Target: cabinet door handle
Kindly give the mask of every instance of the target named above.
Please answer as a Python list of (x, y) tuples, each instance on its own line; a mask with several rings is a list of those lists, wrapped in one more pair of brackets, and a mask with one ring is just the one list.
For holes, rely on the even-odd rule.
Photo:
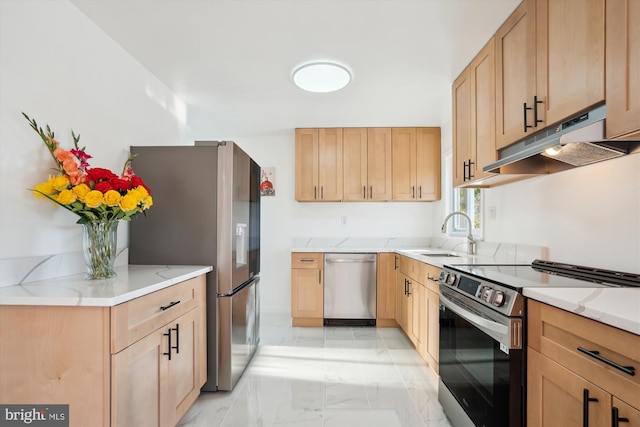
[(419, 199), (422, 199), (422, 186), (419, 186)]
[(635, 366), (623, 366), (610, 360), (600, 356), (599, 351), (594, 351), (596, 350), (591, 351), (581, 347), (577, 347), (577, 350), (583, 353), (621, 371), (631, 376), (635, 375)]
[(534, 107), (533, 105), (534, 113), (534, 127), (538, 127), (538, 123), (542, 123), (544, 121), (538, 119), (538, 104), (542, 104), (544, 102), (539, 100), (538, 100), (537, 96), (538, 95), (534, 96)]
[(323, 186), (321, 186), (320, 189), (320, 199), (322, 200), (324, 199), (323, 192)]
[(317, 199), (317, 188), (318, 187), (314, 186), (314, 200)]
[(523, 102), (523, 107), (524, 125), (524, 132), (526, 133), (532, 126), (527, 124), (527, 111), (532, 109), (531, 107), (527, 107), (526, 101), (524, 104)]
[(463, 182), (466, 182), (467, 178), (468, 180), (467, 173), (467, 161), (463, 162)]
[(394, 270), (397, 270), (398, 268), (398, 262), (399, 258), (396, 254), (394, 257)]
[(169, 333), (171, 330), (175, 331), (176, 335), (176, 341), (175, 346), (171, 346), (171, 349), (175, 349), (176, 350), (176, 354), (179, 354), (179, 325), (177, 322), (175, 328), (170, 329)]
[(412, 198), (415, 199), (415, 186), (412, 186)]
[(468, 177), (470, 181), (472, 179), (474, 178), (474, 174), (472, 174), (472, 165), (475, 165), (475, 162), (472, 162), (470, 158), (469, 163), (469, 173)]
[(612, 410), (612, 421), (611, 426), (614, 427), (619, 427), (619, 422), (623, 422), (627, 423), (631, 421), (628, 418), (619, 416), (619, 410), (617, 407), (613, 407)]
[(598, 402), (598, 399), (589, 397), (589, 390), (587, 389), (583, 389), (583, 427), (589, 427), (589, 406), (588, 406), (590, 402)]
[(170, 302), (170, 304), (165, 306), (161, 306), (160, 308), (163, 312), (164, 311), (180, 303), (181, 302), (179, 299), (178, 301), (174, 301)]
[(366, 199), (366, 186), (363, 186), (363, 199)]
[(371, 185), (370, 187), (370, 199), (374, 198), (373, 197), (373, 190)]
[(322, 271), (320, 270), (318, 271), (319, 279), (319, 284), (322, 284)]
[(171, 360), (171, 351), (173, 347), (172, 346), (171, 332), (172, 330), (173, 329), (169, 328), (167, 333), (164, 333), (163, 336), (167, 336), (168, 338), (168, 352), (164, 352), (163, 355), (167, 355), (168, 356), (168, 360)]

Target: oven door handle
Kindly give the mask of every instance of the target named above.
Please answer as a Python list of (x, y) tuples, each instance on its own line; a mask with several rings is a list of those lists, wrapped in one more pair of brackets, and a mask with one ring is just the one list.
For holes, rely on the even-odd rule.
[(452, 311), (482, 329), (489, 330), (502, 335), (508, 336), (509, 328), (506, 326), (480, 316), (461, 307), (450, 300), (444, 295), (440, 294), (440, 302)]

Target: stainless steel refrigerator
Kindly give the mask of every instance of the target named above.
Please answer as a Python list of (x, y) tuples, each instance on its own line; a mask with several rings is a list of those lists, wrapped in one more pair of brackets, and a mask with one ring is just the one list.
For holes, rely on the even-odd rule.
[(259, 343), (260, 217), (260, 167), (234, 142), (196, 141), (195, 146), (132, 146), (131, 153), (136, 156), (132, 163), (134, 172), (143, 178), (150, 188), (154, 203), (144, 216), (134, 218), (130, 226), (129, 257), (130, 264), (213, 265), (213, 271), (207, 274), (207, 381), (202, 391), (232, 390), (253, 356)]

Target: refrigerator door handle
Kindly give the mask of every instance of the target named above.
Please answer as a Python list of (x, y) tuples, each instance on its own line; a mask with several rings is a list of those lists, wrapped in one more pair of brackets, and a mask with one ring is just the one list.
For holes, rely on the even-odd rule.
[(233, 290), (231, 293), (219, 293), (218, 292), (217, 297), (231, 297), (242, 291), (245, 288), (252, 285), (254, 283), (259, 280), (259, 276), (255, 276), (249, 280)]

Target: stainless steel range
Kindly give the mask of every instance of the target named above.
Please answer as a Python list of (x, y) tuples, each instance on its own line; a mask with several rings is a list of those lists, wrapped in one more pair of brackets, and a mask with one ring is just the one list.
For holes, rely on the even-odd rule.
[(475, 426), (480, 427), (521, 427), (525, 425), (526, 355), (526, 301), (522, 294), (523, 289), (534, 287), (601, 287), (640, 286), (640, 275), (540, 260), (535, 260), (532, 264), (486, 265), (445, 265), (440, 275), (440, 343), (439, 366), (440, 376), (439, 401), (455, 427)]

